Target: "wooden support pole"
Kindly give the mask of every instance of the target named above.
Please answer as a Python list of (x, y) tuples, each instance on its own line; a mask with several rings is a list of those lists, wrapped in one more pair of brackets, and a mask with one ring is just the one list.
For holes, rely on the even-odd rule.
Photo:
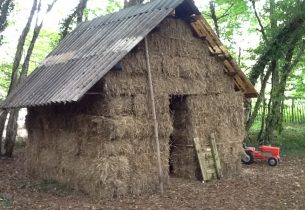
[(148, 78), (150, 94), (150, 99), (152, 111), (152, 113), (154, 124), (154, 134), (157, 151), (158, 164), (159, 174), (160, 190), (162, 196), (164, 192), (163, 187), (163, 176), (162, 167), (160, 150), (160, 146), (158, 130), (158, 124), (156, 116), (156, 112), (155, 103), (154, 93), (152, 81), (152, 77), (150, 64), (150, 60), (148, 46), (147, 38), (146, 37), (144, 38), (145, 44), (145, 48), (146, 62), (148, 74)]

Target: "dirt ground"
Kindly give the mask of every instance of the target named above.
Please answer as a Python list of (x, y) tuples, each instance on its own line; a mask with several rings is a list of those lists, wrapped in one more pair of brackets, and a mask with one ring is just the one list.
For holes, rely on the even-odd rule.
[(163, 197), (156, 195), (137, 197), (124, 198), (112, 200), (97, 200), (78, 192), (68, 190), (56, 185), (51, 185), (45, 186), (29, 179), (26, 174), (24, 168), (24, 154), (22, 149), (17, 151), (15, 158), (7, 160), (0, 160), (0, 209), (77, 209), (81, 210), (94, 209), (203, 209), (230, 209), (234, 210), (239, 209), (290, 209), (305, 209), (305, 159), (291, 158), (284, 159), (278, 167), (271, 167), (265, 162), (256, 163), (250, 166), (243, 166), (243, 171), (240, 177), (207, 183), (202, 183), (198, 181), (192, 181), (173, 178), (170, 179), (171, 184)]

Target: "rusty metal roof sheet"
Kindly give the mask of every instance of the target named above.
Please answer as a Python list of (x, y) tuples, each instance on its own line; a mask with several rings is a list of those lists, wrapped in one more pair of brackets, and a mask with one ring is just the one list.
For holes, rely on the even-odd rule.
[(198, 10), (194, 5), (192, 0), (155, 0), (150, 3), (139, 5), (124, 9), (115, 13), (100, 17), (90, 21), (82, 23), (64, 39), (60, 43), (26, 80), (14, 90), (0, 106), (4, 108), (25, 107), (44, 105), (55, 103), (64, 103), (77, 101), (116, 64), (129, 52), (152, 30), (168, 15), (179, 6), (183, 6), (182, 10), (188, 12), (199, 14)]

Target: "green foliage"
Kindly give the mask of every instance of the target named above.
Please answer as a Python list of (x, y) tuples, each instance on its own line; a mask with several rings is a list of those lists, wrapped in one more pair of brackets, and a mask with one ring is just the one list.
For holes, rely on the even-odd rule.
[[(273, 59), (279, 61), (285, 58), (286, 53), (288, 49), (292, 47), (301, 40), (304, 34), (305, 26), (305, 13), (300, 11), (305, 11), (305, 1), (298, 0), (293, 3), (289, 1), (281, 2), (276, 2), (277, 6), (274, 13), (274, 17), (266, 16), (264, 22), (269, 22), (264, 28), (268, 39), (268, 43), (264, 42), (263, 41), (260, 45), (264, 47), (257, 51), (260, 55), (258, 61), (255, 66), (253, 66), (250, 76), (250, 80), (254, 83), (256, 83), (258, 78), (263, 72), (267, 63)], [(270, 19), (275, 18), (277, 26), (276, 28), (272, 28), (270, 24)], [(264, 7), (266, 12), (266, 7)]]
[[(279, 146), (281, 150), (281, 155), (282, 157), (293, 156), (305, 156), (305, 140), (304, 142), (305, 134), (305, 129), (304, 125), (288, 124), (284, 124), (284, 129), (282, 133), (275, 132), (276, 140), (277, 138), (276, 143), (274, 146)], [(258, 146), (256, 141), (255, 140), (259, 132), (260, 124), (259, 122), (256, 122), (250, 131), (250, 137), (251, 141), (247, 141), (247, 145), (255, 146)]]
[[(217, 20), (219, 27), (219, 32), (220, 38), (228, 48), (232, 55), (235, 60), (240, 61), (241, 68), (245, 71), (249, 70), (249, 63), (256, 58), (256, 55), (252, 53), (253, 49), (246, 44), (247, 36), (252, 37), (257, 36), (257, 31), (252, 27), (254, 18), (248, 0), (238, 0), (234, 1), (226, 0), (210, 0), (210, 2), (214, 2), (215, 6)], [(212, 27), (214, 27), (214, 24), (211, 13), (210, 8), (207, 7), (203, 9), (203, 14)], [(253, 55), (254, 59), (249, 56)]]
[(106, 9), (103, 13), (102, 15), (104, 15), (115, 12), (116, 11), (119, 9), (123, 8), (123, 5), (121, 1), (115, 0), (113, 1), (109, 1), (107, 5)]
[(39, 192), (50, 193), (55, 195), (62, 196), (71, 195), (74, 191), (75, 190), (66, 185), (60, 183), (54, 180), (40, 180), (40, 181), (33, 183), (31, 187)]
[(61, 22), (60, 27), (60, 35), (62, 40), (73, 28), (74, 28), (76, 24), (78, 24), (83, 21), (84, 16), (85, 18), (86, 13), (85, 11), (87, 7), (87, 4), (88, 0), (79, 0), (79, 2), (75, 9)]
[(289, 125), (289, 124), (285, 126), (285, 130), (281, 134), (280, 136), (278, 133), (277, 137), (278, 141), (277, 145), (281, 148), (282, 154), (282, 156), (305, 156), (305, 140), (304, 142), (305, 134), (305, 129), (304, 125)]
[[(61, 38), (59, 39), (62, 39), (77, 26), (80, 12), (80, 10), (84, 10), (81, 13), (85, 20), (90, 20), (99, 16), (105, 15), (111, 13), (112, 13), (123, 7), (121, 1), (117, 0), (108, 1), (105, 9), (97, 8), (91, 9), (93, 8), (88, 8), (86, 5), (87, 0), (80, 0), (80, 2), (78, 6), (72, 11), (73, 12), (66, 17), (60, 24), (60, 34)], [(85, 2), (85, 6), (84, 8), (80, 7), (82, 1)]]
[(63, 39), (76, 25), (76, 12), (74, 12), (71, 14), (65, 19), (61, 22), (60, 27), (60, 36), (61, 38), (59, 39)]
[(5, 98), (6, 96), (6, 94), (10, 84), (10, 80), (12, 65), (11, 63), (1, 63), (0, 66), (0, 100)]
[(8, 24), (8, 17), (10, 13), (14, 8), (15, 5), (13, 0), (4, 0), (0, 2), (0, 45), (2, 44), (3, 36), (1, 33), (4, 31)]
[[(238, 0), (234, 1), (228, 0), (215, 0), (215, 4), (216, 14), (220, 28), (220, 37), (232, 46), (236, 45), (235, 41), (233, 37), (237, 35), (241, 35), (243, 32), (243, 24), (249, 22), (250, 18), (251, 18), (250, 11), (249, 7), (246, 0)], [(211, 19), (209, 8), (205, 8), (203, 12), (203, 14), (210, 24), (213, 25), (213, 21)]]
[(107, 6), (104, 8), (86, 8), (85, 11), (87, 19), (88, 20), (90, 20), (97, 17), (109, 14), (117, 11), (122, 8), (123, 8), (123, 5), (121, 1), (117, 0), (112, 0), (114, 1), (108, 1)]
[(6, 209), (11, 208), (13, 204), (13, 200), (11, 195), (4, 193), (0, 193), (0, 209)]
[[(58, 33), (54, 32), (44, 29), (42, 29), (38, 38), (36, 42), (35, 47), (33, 53), (31, 57), (29, 68), (29, 73), (31, 73), (45, 58), (57, 45), (59, 38), (60, 40), (60, 36)], [(26, 45), (26, 49), (30, 44), (30, 40), (27, 40)]]
[(295, 70), (291, 76), (287, 86), (287, 92), (289, 92), (291, 96), (298, 98), (300, 98), (305, 99), (305, 57), (304, 55), (296, 67)]

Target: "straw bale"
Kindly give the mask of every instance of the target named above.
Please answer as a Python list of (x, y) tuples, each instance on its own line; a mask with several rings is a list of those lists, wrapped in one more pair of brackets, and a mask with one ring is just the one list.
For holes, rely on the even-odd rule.
[[(150, 117), (151, 113), (152, 115), (150, 96), (147, 94), (137, 94), (133, 96), (133, 106), (135, 116), (140, 117)], [(161, 116), (165, 116), (163, 117), (166, 118), (169, 113), (169, 96), (167, 95), (155, 95), (155, 105), (156, 109), (157, 117)], [(160, 120), (164, 120), (165, 119), (160, 119)], [(168, 118), (167, 121), (168, 123)]]
[[(174, 57), (171, 57), (166, 55), (159, 59), (162, 61), (162, 73), (161, 71), (160, 74), (162, 74), (167, 77), (176, 77), (187, 78), (196, 79), (200, 78), (204, 79), (206, 72), (202, 71), (201, 60), (202, 59), (195, 59), (189, 58), (191, 59), (186, 59), (183, 57), (178, 56)], [(155, 68), (154, 74), (155, 72), (159, 73)]]
[[(153, 135), (153, 120), (146, 118), (138, 118), (131, 116), (124, 116), (116, 118), (107, 118), (102, 116), (98, 117), (95, 117), (89, 117), (87, 124), (88, 128), (89, 127), (87, 135), (90, 137), (98, 136), (99, 137), (109, 141), (124, 138), (148, 137)], [(167, 123), (169, 120), (168, 116), (164, 115), (160, 115), (159, 118), (160, 121), (159, 126), (159, 130), (160, 136), (169, 135), (167, 134), (171, 132), (172, 128), (171, 124)]]
[[(86, 95), (77, 103), (54, 105), (29, 109), (29, 116), (26, 123), (29, 131), (29, 139), (27, 147), (28, 155), (27, 163), (29, 172), (37, 177), (51, 178), (70, 185), (85, 192), (105, 198), (119, 197), (128, 194), (138, 195), (153, 192), (158, 188), (159, 183), (155, 140), (153, 134), (153, 122), (151, 112), (144, 46), (142, 42), (122, 60), (122, 70), (112, 70), (88, 91), (99, 95)], [(193, 36), (193, 32), (184, 21), (175, 19), (167, 19), (161, 23), (160, 31), (149, 34), (148, 39), (159, 132), (163, 178), (167, 183), (169, 166), (170, 145), (173, 153), (174, 175), (194, 179), (200, 178), (199, 165), (193, 145), (193, 138), (198, 137), (207, 144), (211, 133), (215, 134), (222, 166), (225, 175), (236, 174), (240, 168), (240, 160), (239, 155), (241, 151), (240, 143), (244, 137), (243, 124), (243, 95), (234, 93), (234, 83), (232, 79), (223, 73), (223, 63), (211, 56), (206, 43)], [(179, 103), (170, 111), (170, 96), (184, 96), (183, 103)]]
[(127, 77), (123, 75), (121, 75), (114, 77), (110, 71), (105, 77), (104, 87), (104, 91), (106, 95), (110, 95), (114, 96), (121, 95), (127, 95), (144, 94), (148, 93), (148, 82), (146, 77), (144, 76), (133, 76)]
[(129, 115), (133, 113), (132, 101), (132, 97), (123, 95), (118, 95), (114, 97), (112, 97), (101, 95), (86, 95), (79, 103), (79, 109), (80, 109), (79, 113), (80, 113), (97, 116), (106, 116), (108, 117), (120, 115)]
[[(194, 40), (193, 32), (192, 30), (185, 21), (178, 19), (174, 19), (168, 18), (161, 22), (159, 34), (165, 37), (176, 37), (180, 39), (187, 40), (191, 41)], [(156, 33), (152, 33), (153, 36)], [(162, 27), (165, 26), (167, 27)]]
[(200, 137), (204, 144), (209, 144), (209, 141), (211, 133), (215, 134), (216, 143), (217, 143), (223, 171), (224, 175), (235, 174), (240, 168), (240, 164), (241, 144), (244, 138), (243, 109), (241, 101), (243, 96), (234, 92), (230, 94), (226, 93), (211, 95), (200, 96), (200, 95), (189, 97), (187, 101), (192, 114), (191, 120), (193, 127), (193, 131), (196, 137)]
[[(69, 166), (69, 160), (65, 161), (65, 173), (70, 172), (74, 169), (77, 174), (73, 181), (71, 178), (69, 181), (75, 183), (80, 182), (76, 185), (82, 190), (91, 194), (95, 194), (101, 197), (115, 197), (128, 194), (134, 194), (136, 195), (154, 191), (158, 183), (158, 176), (157, 159), (155, 153), (155, 146), (152, 138), (145, 140), (130, 140), (126, 139), (121, 142), (117, 141), (111, 142), (106, 142), (100, 146), (97, 158), (89, 160), (82, 161), (88, 164), (86, 168), (76, 167), (77, 169)], [(168, 157), (167, 153), (162, 153), (163, 170), (165, 171), (165, 181), (167, 181)], [(162, 151), (168, 151), (167, 142), (161, 139), (161, 145)], [(150, 142), (149, 147), (147, 144)]]
[[(91, 175), (96, 178), (94, 180), (96, 188), (95, 186), (96, 193), (98, 193), (98, 197), (117, 197), (122, 195), (126, 195), (128, 192), (129, 182), (131, 174), (131, 171), (129, 163), (129, 159), (125, 156), (112, 156), (108, 157), (102, 156), (97, 158), (88, 170)], [(103, 189), (103, 191), (97, 190), (99, 189)], [(89, 192), (93, 190), (91, 188)]]
[(136, 52), (138, 53), (130, 53), (125, 57), (123, 58), (122, 63), (123, 68), (121, 73), (130, 76), (140, 76), (147, 75), (147, 70), (145, 54), (144, 50), (140, 50)]
[(201, 39), (194, 38), (193, 33), (190, 27), (186, 27), (187, 22), (186, 24), (183, 20), (165, 19), (161, 24), (159, 33), (151, 33), (149, 36), (149, 46), (150, 52), (154, 53), (154, 52), (158, 53), (163, 52), (169, 55), (177, 56), (175, 55), (184, 56), (193, 58), (197, 58), (204, 52), (205, 48), (204, 44)]

